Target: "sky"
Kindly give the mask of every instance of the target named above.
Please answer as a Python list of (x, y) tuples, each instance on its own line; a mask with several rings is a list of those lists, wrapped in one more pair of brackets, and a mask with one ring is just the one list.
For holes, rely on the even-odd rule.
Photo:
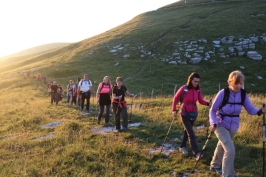
[(157, 9), (161, 7), (179, 1), (177, 0), (0, 0), (0, 57), (6, 56), (12, 54), (37, 46), (52, 43), (63, 42), (70, 43), (77, 42), (101, 33), (126, 22), (130, 20), (139, 14)]

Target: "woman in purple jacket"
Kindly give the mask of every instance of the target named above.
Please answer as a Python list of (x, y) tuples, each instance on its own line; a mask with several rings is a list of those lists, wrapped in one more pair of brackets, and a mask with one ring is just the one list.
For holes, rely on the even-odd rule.
[[(242, 102), (241, 94), (244, 81), (244, 75), (239, 71), (234, 71), (230, 73), (228, 79), (229, 97), (227, 103), (224, 105), (222, 105), (225, 93), (225, 89), (219, 91), (214, 100), (209, 113), (210, 121), (210, 130), (215, 133), (219, 140), (216, 147), (212, 160), (210, 164), (210, 170), (215, 171), (220, 174), (224, 177), (234, 177), (234, 170), (235, 148), (232, 139), (236, 134), (240, 124), (240, 120), (239, 115), (241, 111), (242, 107), (241, 100)], [(247, 94), (245, 94), (243, 105), (247, 112), (252, 115), (260, 115), (266, 112), (266, 108), (255, 108), (251, 102)]]

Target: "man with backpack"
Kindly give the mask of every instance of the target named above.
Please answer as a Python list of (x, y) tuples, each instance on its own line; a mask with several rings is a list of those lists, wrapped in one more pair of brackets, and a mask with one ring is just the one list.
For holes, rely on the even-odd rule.
[(240, 125), (240, 119), (239, 115), (241, 111), (243, 106), (250, 115), (260, 115), (266, 112), (266, 107), (259, 108), (255, 108), (249, 98), (245, 91), (242, 87), (244, 83), (244, 75), (239, 71), (234, 71), (230, 73), (227, 81), (229, 86), (226, 88), (219, 91), (216, 96), (214, 100), (211, 108), (209, 114), (210, 125), (209, 129), (217, 135), (218, 141), (215, 151), (210, 164), (210, 170), (216, 172), (224, 177), (235, 177), (234, 170), (235, 148), (232, 140), (236, 134)]
[(80, 95), (81, 99), (80, 111), (82, 112), (84, 108), (84, 104), (85, 100), (87, 100), (86, 109), (86, 113), (89, 113), (90, 101), (90, 97), (92, 93), (93, 95), (93, 90), (92, 83), (88, 78), (88, 74), (84, 74), (84, 78), (80, 80), (79, 84), (78, 85), (78, 95)]

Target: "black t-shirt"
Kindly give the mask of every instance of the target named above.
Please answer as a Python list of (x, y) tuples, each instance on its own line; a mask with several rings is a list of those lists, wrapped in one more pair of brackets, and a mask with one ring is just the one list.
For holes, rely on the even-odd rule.
[(51, 88), (52, 92), (57, 92), (58, 88), (58, 86), (56, 85), (52, 85)]
[[(124, 101), (124, 99), (127, 89), (123, 84), (119, 90), (117, 86), (118, 85), (115, 85), (112, 90), (112, 93), (116, 95), (117, 96), (121, 96), (122, 94), (122, 97), (120, 101)], [(119, 99), (115, 99), (115, 101), (119, 101)]]

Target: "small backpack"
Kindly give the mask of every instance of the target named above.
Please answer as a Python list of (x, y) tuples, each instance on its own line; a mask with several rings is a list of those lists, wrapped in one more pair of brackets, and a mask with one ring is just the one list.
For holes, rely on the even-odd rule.
[[(83, 83), (83, 78), (81, 81), (81, 87)], [(91, 84), (91, 82), (92, 81), (88, 80), (89, 84)]]
[(246, 95), (246, 91), (243, 89), (241, 89), (241, 102), (231, 103), (233, 102), (228, 102), (230, 93), (229, 87), (225, 87), (224, 90), (224, 95), (223, 99), (222, 104), (219, 108), (219, 110), (227, 104), (236, 104), (243, 105), (245, 101)]
[[(182, 104), (184, 99), (187, 94), (188, 90), (188, 86), (186, 85), (184, 85), (184, 91), (182, 96), (180, 97), (179, 102), (180, 106)], [(196, 91), (199, 92), (199, 90)]]

